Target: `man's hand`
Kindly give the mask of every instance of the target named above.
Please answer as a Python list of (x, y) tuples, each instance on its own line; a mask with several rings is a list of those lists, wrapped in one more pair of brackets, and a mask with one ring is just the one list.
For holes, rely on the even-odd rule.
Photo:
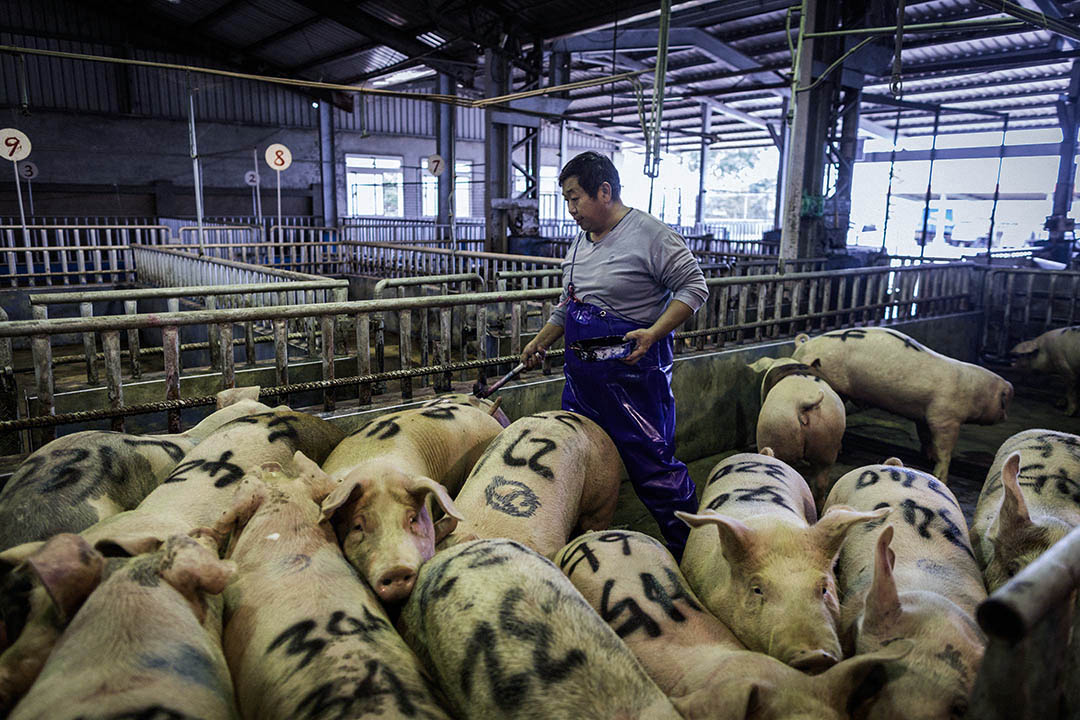
[(525, 364), (526, 369), (532, 369), (540, 365), (544, 358), (547, 349), (538, 343), (538, 336), (528, 343), (523, 349), (521, 356), (520, 361)]
[(623, 359), (623, 362), (630, 365), (636, 364), (640, 359), (656, 341), (658, 339), (651, 328), (634, 329), (628, 332), (623, 336), (623, 340), (629, 341), (634, 340), (636, 344), (630, 355)]

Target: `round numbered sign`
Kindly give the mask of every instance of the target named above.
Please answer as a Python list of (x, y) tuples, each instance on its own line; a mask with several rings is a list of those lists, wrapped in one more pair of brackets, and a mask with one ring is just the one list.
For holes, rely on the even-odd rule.
[(13, 162), (19, 162), (29, 156), (31, 151), (31, 142), (25, 133), (13, 128), (6, 128), (0, 131), (0, 152), (3, 158)]
[(265, 159), (268, 165), (273, 169), (277, 171), (283, 171), (289, 168), (292, 162), (292, 156), (290, 151), (284, 144), (276, 143), (269, 146), (266, 150), (265, 155)]
[(427, 158), (427, 168), (430, 173), (435, 176), (440, 176), (445, 170), (445, 162), (442, 156), (437, 154), (433, 154)]
[(18, 171), (20, 176), (27, 181), (31, 181), (37, 178), (39, 174), (39, 170), (35, 163), (29, 161), (25, 161), (18, 164)]
[(259, 177), (255, 170), (250, 170), (245, 173), (244, 179), (246, 184), (250, 186), (254, 186), (258, 185)]

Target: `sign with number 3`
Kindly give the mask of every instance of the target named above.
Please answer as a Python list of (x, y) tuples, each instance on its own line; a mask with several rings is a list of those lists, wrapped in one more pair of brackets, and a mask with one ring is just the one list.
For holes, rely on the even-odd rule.
[(265, 152), (265, 159), (270, 168), (276, 171), (283, 171), (289, 168), (292, 162), (292, 156), (290, 151), (284, 144), (276, 143), (269, 146)]
[(16, 163), (24, 159), (29, 156), (32, 148), (31, 143), (26, 134), (14, 128), (5, 128), (0, 131), (0, 152), (3, 158)]

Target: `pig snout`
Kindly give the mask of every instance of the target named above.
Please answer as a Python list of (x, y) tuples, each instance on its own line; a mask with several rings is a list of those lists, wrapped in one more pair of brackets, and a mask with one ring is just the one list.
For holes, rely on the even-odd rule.
[(839, 658), (833, 653), (823, 649), (805, 649), (794, 652), (787, 660), (786, 664), (803, 672), (813, 675), (823, 672), (839, 662)]
[(415, 568), (398, 565), (380, 574), (375, 583), (375, 590), (381, 601), (385, 603), (405, 601), (411, 593), (415, 584), (417, 572)]

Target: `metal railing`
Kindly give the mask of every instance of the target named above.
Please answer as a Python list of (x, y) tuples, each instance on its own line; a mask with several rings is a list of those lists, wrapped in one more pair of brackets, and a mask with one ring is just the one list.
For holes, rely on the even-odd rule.
[(1014, 268), (999, 268), (982, 266), (985, 270), (983, 290), (984, 323), (981, 347), (984, 355), (1004, 359), (1015, 344), (1033, 338), (1050, 329), (1080, 324), (1080, 272)]
[(133, 280), (134, 268), (129, 248), (134, 244), (159, 245), (169, 242), (169, 228), (157, 225), (123, 225), (103, 226), (81, 225), (34, 225), (25, 227), (8, 225), (0, 227), (0, 276), (12, 286), (36, 286), (101, 284), (127, 282)]
[(435, 242), (449, 242), (452, 238), (461, 241), (484, 242), (486, 230), (484, 220), (472, 218), (458, 219), (452, 225), (438, 223), (433, 218), (393, 218), (343, 217), (338, 221), (345, 240), (361, 242), (399, 243), (413, 245)]
[(497, 272), (522, 271), (561, 267), (561, 259), (481, 252), (456, 252), (446, 249), (381, 243), (351, 242), (351, 250), (354, 254), (352, 269), (353, 273), (386, 277), (401, 277), (466, 273), (478, 273), (490, 287)]
[[(370, 403), (373, 383), (399, 379), (402, 398), (411, 397), (413, 376), (434, 375), (440, 387), (448, 386), (452, 374), (493, 365), (492, 357), (512, 358), (520, 353), (524, 340), (547, 320), (560, 291), (558, 287), (500, 292), (468, 293), (273, 307), (222, 309), (143, 315), (0, 322), (0, 337), (32, 337), (38, 417), (12, 425), (0, 422), (0, 430), (124, 416), (121, 332), (156, 329), (161, 332), (165, 402), (179, 399), (180, 327), (207, 326), (223, 347), (233, 346), (234, 326), (265, 322), (273, 336), (275, 382), (280, 386), (289, 385), (290, 347), (310, 358), (305, 373), (310, 377), (317, 358), (322, 374), (272, 394), (323, 390), (324, 406), (332, 410), (343, 387), (356, 388), (355, 396), (360, 404)], [(709, 278), (710, 300), (678, 335), (677, 351), (723, 347), (730, 343), (747, 343), (846, 326), (936, 316), (970, 309), (971, 265), (958, 264), (773, 275)], [(99, 415), (74, 413), (48, 420), (55, 411), (51, 338), (72, 333), (100, 335), (109, 407)], [(221, 388), (235, 384), (235, 353), (224, 352), (218, 358)], [(378, 314), (397, 313), (397, 336), (379, 332)], [(386, 280), (383, 287), (404, 283), (452, 282), (447, 278), (414, 278), (403, 281)], [(151, 409), (177, 411), (179, 406), (155, 404)], [(249, 350), (246, 359), (253, 368), (259, 363)], [(338, 379), (338, 364), (352, 379)], [(437, 365), (426, 366), (423, 358), (437, 358)], [(350, 323), (349, 343), (340, 342)], [(379, 373), (378, 357), (384, 358), (383, 371)], [(474, 274), (459, 281), (477, 281)]]
[(176, 235), (182, 245), (189, 246), (218, 245), (236, 245), (252, 243), (257, 243), (263, 239), (261, 229), (253, 225), (212, 226), (204, 225), (201, 232), (198, 226), (178, 226)]
[(168, 248), (136, 246), (131, 249), (140, 282), (161, 287), (173, 287), (195, 285), (230, 285), (292, 281), (306, 281), (323, 280), (320, 276), (212, 257), (200, 257), (189, 252)]
[(1080, 634), (1076, 633), (1077, 609), (1077, 591), (1080, 586), (1080, 527), (1072, 531), (990, 596), (978, 608), (977, 619), (989, 640), (975, 683), (967, 716), (971, 720), (1043, 720), (1070, 719), (1080, 716)]

